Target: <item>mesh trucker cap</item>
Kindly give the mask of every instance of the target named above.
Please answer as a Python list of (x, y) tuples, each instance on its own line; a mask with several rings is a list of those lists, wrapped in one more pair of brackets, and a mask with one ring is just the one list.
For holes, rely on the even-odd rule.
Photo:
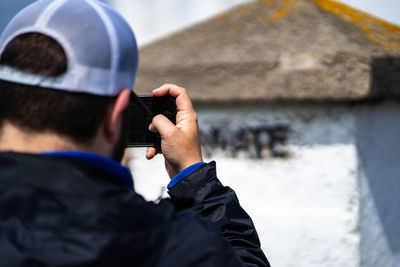
[(124, 89), (133, 89), (138, 63), (138, 50), (134, 34), (127, 22), (116, 12), (103, 3), (93, 0), (38, 0), (18, 13), (7, 26), (0, 38), (0, 57), (9, 42), (19, 35), (29, 33), (40, 33), (55, 39), (63, 48), (67, 56), (68, 64), (67, 72), (63, 75), (55, 78), (29, 74), (25, 73), (4, 65), (0, 65), (0, 79), (5, 81), (60, 90), (107, 96), (116, 96)]

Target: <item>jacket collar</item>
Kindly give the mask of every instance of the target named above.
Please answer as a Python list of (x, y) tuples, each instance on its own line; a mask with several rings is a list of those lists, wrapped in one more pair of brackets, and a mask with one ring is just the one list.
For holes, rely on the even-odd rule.
[(126, 189), (132, 190), (134, 189), (133, 180), (132, 176), (128, 168), (122, 165), (118, 162), (109, 158), (96, 154), (87, 152), (75, 151), (55, 151), (53, 152), (46, 152), (39, 154), (44, 156), (59, 157), (70, 157), (80, 159), (90, 163), (108, 173), (112, 175), (118, 184)]
[(40, 189), (53, 191), (61, 194), (85, 197), (90, 195), (97, 196), (123, 190), (133, 191), (133, 182), (129, 170), (118, 163), (110, 159), (88, 153), (76, 155), (55, 152), (42, 154), (27, 154), (8, 152), (0, 152), (0, 183), (14, 185), (33, 187)]

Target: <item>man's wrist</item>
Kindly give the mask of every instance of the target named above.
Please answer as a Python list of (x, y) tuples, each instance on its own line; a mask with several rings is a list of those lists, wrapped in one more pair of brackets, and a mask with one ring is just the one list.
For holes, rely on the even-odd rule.
[(206, 164), (207, 163), (200, 161), (202, 162), (198, 162), (187, 167), (173, 177), (167, 187), (169, 189), (170, 189), (182, 180), (195, 171), (202, 166)]

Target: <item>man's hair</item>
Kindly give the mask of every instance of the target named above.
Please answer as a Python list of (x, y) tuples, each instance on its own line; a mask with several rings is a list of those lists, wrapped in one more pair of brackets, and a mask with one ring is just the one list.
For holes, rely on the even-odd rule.
[[(79, 93), (74, 93), (8, 82), (0, 80), (0, 130), (3, 122), (8, 122), (26, 131), (38, 133), (49, 132), (65, 136), (78, 143), (85, 143), (94, 138), (101, 123), (105, 117), (108, 107), (117, 98)], [(34, 33), (29, 33), (18, 36), (7, 45), (0, 59), (0, 65), (5, 65), (24, 72), (49, 77), (56, 77), (66, 73), (68, 66), (68, 61), (64, 50), (56, 40), (42, 34)]]

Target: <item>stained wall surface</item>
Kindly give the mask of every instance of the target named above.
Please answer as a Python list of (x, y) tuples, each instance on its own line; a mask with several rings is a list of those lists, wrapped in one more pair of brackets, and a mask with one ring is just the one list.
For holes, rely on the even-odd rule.
[[(216, 160), (218, 176), (224, 184), (230, 186), (237, 192), (240, 202), (252, 217), (258, 230), (262, 245), (273, 266), (283, 267), (294, 266), (345, 266), (354, 267), (359, 266), (360, 259), (359, 248), (360, 236), (358, 218), (359, 206), (356, 134), (356, 124), (353, 107), (342, 105), (320, 105), (271, 104), (259, 105), (197, 106), (203, 141), (203, 150), (207, 161)], [(161, 189), (169, 180), (163, 168), (163, 161), (161, 156), (155, 162), (144, 160), (144, 150), (134, 150), (131, 165), (134, 176), (136, 190), (151, 200), (157, 199)]]
[[(207, 161), (216, 159), (218, 175), (222, 182), (236, 190), (241, 203), (252, 217), (259, 232), (263, 248), (274, 266), (305, 266), (400, 267), (400, 225), (400, 212), (398, 206), (400, 195), (399, 165), (400, 151), (398, 116), (400, 109), (399, 103), (391, 101), (373, 104), (320, 104), (306, 105), (292, 104), (197, 106), (202, 135), (203, 149)], [(165, 186), (169, 180), (164, 170), (162, 156), (153, 161), (144, 160), (144, 150), (133, 150), (131, 165), (135, 180), (135, 189), (149, 200), (157, 199)]]

